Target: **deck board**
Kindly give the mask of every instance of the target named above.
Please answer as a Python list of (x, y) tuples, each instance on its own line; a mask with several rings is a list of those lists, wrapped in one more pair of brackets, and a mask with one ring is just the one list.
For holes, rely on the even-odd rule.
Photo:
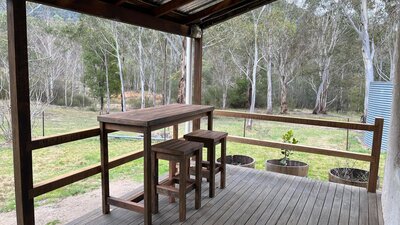
[(351, 196), (352, 192), (351, 191), (351, 186), (344, 186), (344, 190), (342, 203), (340, 213), (339, 225), (348, 225), (349, 223), (349, 216), (350, 210)]
[(352, 187), (351, 190), (352, 194), (351, 195), (351, 201), (350, 212), (349, 225), (358, 225), (359, 223), (360, 204), (360, 192), (359, 188), (355, 187)]
[[(366, 189), (336, 184), (303, 178), (232, 166), (227, 166), (227, 185), (225, 189), (220, 189), (217, 181), (216, 197), (208, 198), (208, 184), (204, 181), (202, 187), (202, 207), (198, 210), (194, 210), (194, 191), (187, 195), (187, 219), (185, 223), (178, 223), (178, 203), (169, 203), (167, 197), (160, 196), (159, 213), (153, 216), (153, 224), (247, 224), (277, 224), (281, 225), (308, 224), (312, 225), (327, 224), (362, 224), (368, 225), (383, 224), (382, 215), (381, 199), (380, 194), (367, 193)], [(143, 223), (143, 215), (138, 213), (114, 207), (109, 215), (102, 215), (100, 208), (69, 223), (70, 224), (94, 224), (98, 225), (107, 224), (135, 225)]]

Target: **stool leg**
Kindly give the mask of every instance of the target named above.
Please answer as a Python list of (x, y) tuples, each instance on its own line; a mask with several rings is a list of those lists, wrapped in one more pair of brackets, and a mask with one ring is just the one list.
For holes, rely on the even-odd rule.
[(179, 218), (181, 222), (185, 221), (186, 219), (186, 180), (188, 172), (187, 167), (187, 159), (183, 159), (179, 164), (179, 171), (180, 169), (179, 178)]
[(223, 189), (225, 188), (226, 184), (226, 138), (225, 138), (221, 140), (221, 165), (222, 169), (221, 174), (221, 181), (220, 188)]
[[(172, 161), (169, 161), (169, 180), (172, 181), (174, 175), (175, 176), (177, 172), (177, 169), (176, 162)], [(175, 203), (175, 197), (171, 195), (169, 195), (169, 203)]]
[[(211, 152), (212, 154), (211, 150), (212, 151), (208, 146), (207, 149), (207, 161), (210, 162), (211, 162), (211, 157), (212, 159)], [(210, 173), (211, 164), (208, 164), (208, 168), (207, 168)], [(207, 178), (207, 182), (210, 182), (210, 178), (211, 177)], [(208, 175), (211, 176), (211, 174)]]
[(153, 182), (152, 188), (153, 202), (152, 209), (153, 207), (153, 213), (156, 214), (159, 212), (159, 196), (157, 192), (158, 178), (159, 180), (158, 173), (159, 165), (156, 153), (153, 152), (152, 155), (152, 164), (154, 175), (152, 182)]
[(210, 160), (209, 158), (210, 166), (210, 175), (209, 179), (210, 183), (209, 184), (209, 197), (211, 198), (215, 196), (215, 145), (210, 145), (209, 149), (210, 155)]
[(196, 170), (195, 177), (196, 184), (195, 195), (195, 209), (197, 209), (201, 208), (201, 191), (202, 173), (201, 175), (202, 167), (202, 149), (199, 149), (199, 150), (196, 155), (196, 159), (195, 170)]

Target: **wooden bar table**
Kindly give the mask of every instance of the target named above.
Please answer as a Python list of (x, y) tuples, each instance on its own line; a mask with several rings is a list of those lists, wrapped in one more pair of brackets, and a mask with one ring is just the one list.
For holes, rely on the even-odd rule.
[[(214, 106), (174, 104), (149, 108), (97, 116), (100, 123), (101, 161), (101, 166), (102, 170), (101, 174), (102, 184), (102, 209), (104, 214), (110, 213), (110, 205), (112, 205), (134, 211), (144, 213), (144, 223), (148, 225), (152, 223), (152, 178), (154, 174), (151, 164), (151, 132), (165, 127), (174, 126), (174, 138), (177, 138), (177, 125), (180, 123), (202, 118), (203, 117), (208, 117), (208, 129), (212, 131)], [(143, 133), (144, 151), (143, 149), (144, 161), (144, 191), (127, 200), (111, 197), (109, 191), (109, 181), (108, 138), (107, 134), (114, 131), (126, 131)], [(138, 203), (144, 198), (144, 204)]]

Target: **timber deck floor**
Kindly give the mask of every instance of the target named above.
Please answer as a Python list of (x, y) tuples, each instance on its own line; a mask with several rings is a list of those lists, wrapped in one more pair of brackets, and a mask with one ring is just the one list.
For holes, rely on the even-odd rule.
[[(217, 188), (215, 198), (208, 198), (208, 184), (203, 180), (202, 191), (202, 207), (198, 210), (194, 210), (194, 190), (187, 196), (187, 220), (184, 224), (215, 224), (219, 225), (226, 224), (231, 225), (258, 224), (299, 225), (314, 224), (323, 225), (327, 224), (372, 225), (383, 225), (381, 202), (381, 194), (367, 193), (366, 189), (350, 186), (314, 180), (310, 179), (232, 166), (227, 166), (227, 187), (222, 190)], [(120, 208), (114, 208), (109, 215), (102, 215), (100, 208), (68, 224), (91, 224), (95, 225), (104, 224), (110, 225), (115, 224), (143, 224), (143, 215)], [(168, 198), (160, 195), (160, 208), (159, 213), (153, 216), (153, 224), (181, 224), (178, 220), (178, 203), (168, 203)]]

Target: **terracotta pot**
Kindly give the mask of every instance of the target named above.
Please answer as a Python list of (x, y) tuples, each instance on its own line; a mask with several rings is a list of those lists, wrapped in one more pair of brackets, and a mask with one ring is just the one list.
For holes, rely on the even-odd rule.
[[(240, 167), (255, 168), (255, 159), (251, 157), (243, 155), (227, 155), (226, 158), (226, 163), (228, 164), (240, 166)], [(216, 161), (221, 162), (221, 160), (219, 157)]]
[(290, 160), (288, 161), (288, 165), (286, 166), (281, 165), (279, 159), (275, 159), (273, 160), (267, 160), (265, 164), (266, 164), (266, 170), (268, 171), (298, 176), (305, 177), (309, 174), (308, 173), (309, 165), (306, 163), (298, 161)]
[[(329, 171), (329, 181), (331, 182), (349, 185), (367, 188), (368, 184), (369, 173), (368, 171), (354, 168), (334, 168)], [(377, 188), (379, 188), (379, 177), (378, 179), (378, 183)], [(346, 173), (346, 178), (345, 176)]]

